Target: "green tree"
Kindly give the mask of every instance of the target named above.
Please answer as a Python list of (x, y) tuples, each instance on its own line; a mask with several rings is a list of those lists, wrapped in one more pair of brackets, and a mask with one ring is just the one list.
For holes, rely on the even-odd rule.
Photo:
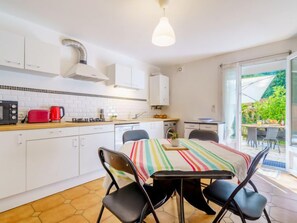
[(281, 120), (285, 120), (286, 98), (286, 90), (284, 86), (275, 86), (274, 88), (273, 86), (273, 91), (272, 95), (267, 98), (264, 98), (259, 101), (253, 103), (247, 104), (242, 104), (242, 123), (256, 123), (258, 119), (259, 120), (268, 120), (266, 119), (276, 120), (280, 122)]

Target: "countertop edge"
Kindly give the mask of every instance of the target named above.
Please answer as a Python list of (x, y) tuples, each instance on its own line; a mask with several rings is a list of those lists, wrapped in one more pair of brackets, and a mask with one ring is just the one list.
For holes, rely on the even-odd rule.
[(159, 119), (155, 118), (148, 118), (146, 119), (126, 120), (119, 120), (103, 122), (83, 123), (76, 123), (66, 122), (54, 123), (48, 122), (50, 123), (25, 123), (23, 124), (19, 123), (15, 125), (0, 125), (0, 132), (9, 131), (30, 130), (44, 129), (53, 128), (60, 128), (81, 127), (93, 126), (104, 125), (110, 125), (131, 124), (136, 124), (142, 122), (150, 122), (165, 121), (163, 122), (172, 121), (177, 121), (180, 119), (176, 118)]

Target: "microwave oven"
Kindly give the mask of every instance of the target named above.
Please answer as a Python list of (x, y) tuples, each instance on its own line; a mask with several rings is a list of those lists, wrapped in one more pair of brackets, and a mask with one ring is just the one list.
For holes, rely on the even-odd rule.
[(18, 120), (18, 102), (16, 101), (6, 101), (0, 100), (0, 124), (17, 124)]

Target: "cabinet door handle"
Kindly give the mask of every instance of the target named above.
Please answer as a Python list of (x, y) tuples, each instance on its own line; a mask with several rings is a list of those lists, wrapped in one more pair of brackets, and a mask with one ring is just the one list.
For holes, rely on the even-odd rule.
[(23, 143), (23, 134), (18, 134), (17, 141), (19, 145), (22, 145)]
[(27, 66), (36, 68), (40, 68), (40, 66), (38, 65), (31, 64), (27, 64)]
[(77, 139), (73, 139), (72, 141), (73, 147), (76, 147), (74, 148), (78, 147), (78, 144)]
[(18, 62), (9, 60), (4, 60), (8, 63), (20, 65), (22, 63)]
[(85, 138), (81, 138), (81, 143), (80, 144), (83, 148), (85, 145)]

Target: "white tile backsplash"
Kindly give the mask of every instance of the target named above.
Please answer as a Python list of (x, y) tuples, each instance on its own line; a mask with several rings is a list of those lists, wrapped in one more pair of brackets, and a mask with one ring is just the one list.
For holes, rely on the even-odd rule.
[(44, 93), (23, 91), (0, 89), (0, 99), (5, 100), (13, 100), (18, 101), (19, 107), (19, 111), (27, 114), (28, 111), (32, 109), (49, 109), (52, 105), (63, 106), (66, 113), (64, 119), (65, 121), (70, 120), (73, 118), (86, 117), (99, 117), (100, 109), (104, 109), (105, 117), (108, 120), (108, 114), (112, 110), (117, 113), (119, 119), (125, 119), (133, 117), (137, 113), (147, 111), (142, 117), (152, 117), (151, 109), (147, 101), (141, 101), (120, 99), (97, 97), (79, 96), (73, 95)]

